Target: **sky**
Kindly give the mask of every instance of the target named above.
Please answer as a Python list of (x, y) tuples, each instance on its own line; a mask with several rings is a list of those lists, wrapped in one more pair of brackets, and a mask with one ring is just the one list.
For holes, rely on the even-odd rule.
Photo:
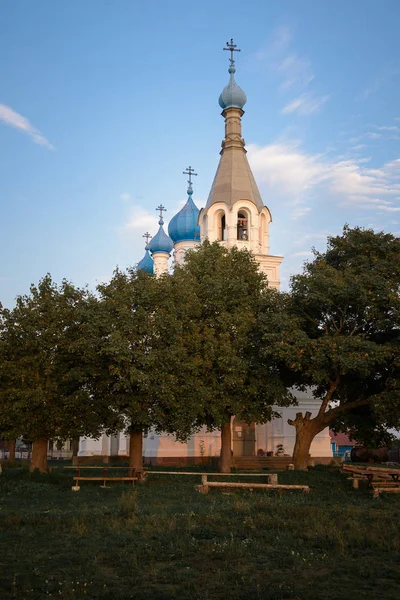
[(17, 295), (29, 293), (29, 286), (49, 272), (55, 281), (66, 279), (91, 289), (110, 278), (115, 267), (134, 265), (144, 256), (144, 232), (157, 233), (157, 205), (164, 204), (166, 222), (186, 203), (186, 176), (181, 173), (190, 165), (196, 169), (193, 198), (199, 208), (205, 204), (218, 163), (224, 123), (217, 100), (228, 79), (228, 53), (221, 50), (231, 37), (242, 51), (236, 54), (236, 80), (248, 97), (242, 124), (250, 163), (264, 201), (272, 213), (270, 253), (284, 256), (281, 271), (282, 288), (287, 289), (291, 275), (300, 272), (313, 247), (324, 251), (328, 235), (339, 235), (345, 223), (400, 235), (400, 2), (396, 0), (334, 0), (251, 0), (220, 3), (210, 0), (194, 3), (177, 0), (144, 2), (131, 0), (0, 0), (0, 302), (11, 308)]

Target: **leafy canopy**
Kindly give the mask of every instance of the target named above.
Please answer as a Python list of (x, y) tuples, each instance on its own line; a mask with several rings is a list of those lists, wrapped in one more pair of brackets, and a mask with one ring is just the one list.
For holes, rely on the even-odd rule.
[(97, 435), (104, 424), (104, 415), (93, 399), (86, 384), (86, 373), (82, 363), (80, 348), (84, 323), (84, 307), (89, 295), (85, 290), (78, 289), (64, 279), (59, 287), (52, 280), (50, 275), (46, 275), (37, 286), (31, 285), (29, 294), (17, 297), (14, 309), (1, 308), (0, 316), (0, 430), (13, 439), (25, 435), (28, 439), (49, 438), (67, 439), (87, 435)]

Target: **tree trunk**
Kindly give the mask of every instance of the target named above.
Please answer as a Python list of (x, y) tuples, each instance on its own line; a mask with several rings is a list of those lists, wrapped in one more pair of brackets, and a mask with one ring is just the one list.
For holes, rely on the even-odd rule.
[(288, 423), (296, 428), (296, 436), (293, 454), (293, 461), (295, 469), (307, 470), (310, 447), (316, 435), (327, 426), (323, 423), (322, 423), (318, 416), (311, 420), (311, 412), (306, 412), (304, 416), (300, 413), (297, 413), (294, 421), (289, 419)]
[(72, 440), (72, 455), (73, 457), (78, 456), (79, 448), (79, 438)]
[(220, 473), (231, 473), (231, 425), (230, 420), (222, 426), (221, 431), (221, 444), (220, 467)]
[(15, 461), (16, 449), (16, 440), (13, 440), (9, 442), (9, 460), (11, 461)]
[(39, 438), (33, 441), (32, 454), (30, 464), (30, 471), (33, 471), (38, 468), (40, 472), (47, 472), (47, 456), (48, 440), (44, 438)]
[(136, 471), (142, 471), (143, 467), (143, 433), (141, 429), (139, 430), (130, 432), (129, 457), (129, 464), (131, 468), (135, 468)]

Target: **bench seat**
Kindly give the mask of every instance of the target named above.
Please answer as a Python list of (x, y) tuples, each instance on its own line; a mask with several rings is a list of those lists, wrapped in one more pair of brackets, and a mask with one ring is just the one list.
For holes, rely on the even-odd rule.
[(310, 492), (309, 486), (303, 485), (289, 485), (257, 483), (229, 482), (211, 482), (207, 481), (204, 485), (195, 486), (196, 490), (202, 493), (208, 493), (210, 487), (213, 488), (223, 487), (224, 488), (228, 488), (257, 489), (291, 490), (302, 490), (305, 494)]
[(104, 483), (102, 487), (106, 487), (106, 481), (131, 481), (134, 486), (134, 482), (138, 480), (138, 477), (129, 476), (123, 477), (115, 476), (117, 477), (99, 476), (92, 477), (88, 476), (74, 476), (75, 485), (71, 487), (73, 491), (79, 491), (80, 487), (79, 484), (80, 481), (99, 481)]
[(99, 477), (81, 476), (77, 476), (72, 478), (76, 481), (80, 480), (95, 481), (126, 481), (124, 480), (134, 481), (138, 479), (137, 477), (118, 477), (120, 476), (114, 477)]
[(381, 492), (382, 493), (400, 493), (400, 486), (396, 487), (375, 487), (374, 489), (373, 496), (374, 498), (378, 498)]

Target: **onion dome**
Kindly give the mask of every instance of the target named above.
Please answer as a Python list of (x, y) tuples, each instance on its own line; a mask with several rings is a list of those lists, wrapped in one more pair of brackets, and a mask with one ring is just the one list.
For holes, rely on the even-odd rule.
[(234, 77), (235, 69), (233, 66), (230, 66), (228, 70), (230, 74), (230, 80), (227, 86), (223, 90), (219, 98), (219, 104), (223, 110), (224, 109), (234, 107), (242, 109), (246, 102), (247, 98), (245, 92), (239, 87), (235, 81)]
[(191, 177), (193, 175), (197, 175), (190, 166), (184, 174), (189, 174), (187, 195), (188, 193), (188, 200), (184, 206), (171, 220), (168, 227), (168, 231), (169, 235), (175, 243), (183, 241), (200, 241), (200, 228), (197, 222), (198, 220), (199, 210), (193, 201), (192, 197), (193, 193)]
[(154, 262), (150, 254), (147, 245), (146, 247), (146, 251), (144, 256), (141, 260), (137, 265), (137, 269), (150, 274), (153, 274), (154, 270)]
[(171, 239), (165, 232), (163, 228), (164, 221), (162, 217), (162, 212), (166, 209), (160, 205), (160, 207), (156, 210), (160, 210), (159, 229), (157, 233), (151, 240), (147, 246), (148, 249), (151, 253), (153, 255), (157, 253), (166, 253), (170, 254), (173, 249), (173, 243)]

